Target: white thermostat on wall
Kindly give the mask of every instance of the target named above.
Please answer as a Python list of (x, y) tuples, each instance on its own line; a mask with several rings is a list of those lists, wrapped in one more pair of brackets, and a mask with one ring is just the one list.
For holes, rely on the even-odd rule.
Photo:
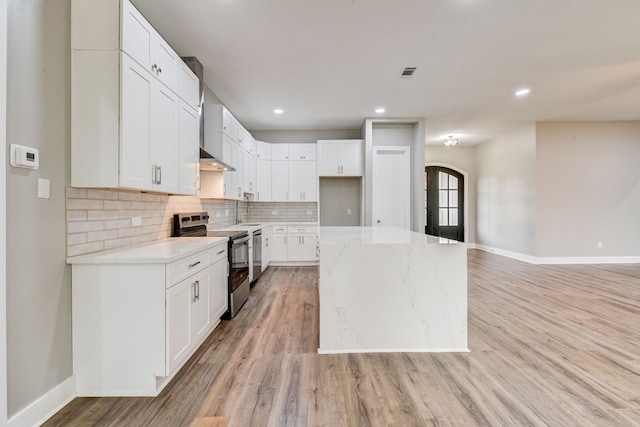
[(14, 167), (26, 168), (31, 169), (38, 169), (39, 165), (39, 151), (34, 148), (23, 146), (15, 144), (10, 144), (10, 165)]

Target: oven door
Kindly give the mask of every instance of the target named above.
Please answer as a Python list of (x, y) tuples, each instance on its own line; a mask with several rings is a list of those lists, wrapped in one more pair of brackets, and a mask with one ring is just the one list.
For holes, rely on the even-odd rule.
[(231, 240), (229, 255), (231, 271), (229, 285), (230, 286), (229, 293), (235, 291), (249, 276), (249, 241), (252, 236), (248, 236), (238, 239)]

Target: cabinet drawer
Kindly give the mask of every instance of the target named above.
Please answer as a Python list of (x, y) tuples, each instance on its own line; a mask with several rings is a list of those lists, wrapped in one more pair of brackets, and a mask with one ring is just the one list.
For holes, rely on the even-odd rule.
[(306, 233), (313, 234), (317, 233), (317, 226), (313, 225), (289, 225), (288, 228), (288, 233), (295, 233), (297, 234), (302, 233)]
[(168, 288), (178, 282), (203, 269), (211, 264), (212, 260), (212, 250), (208, 249), (186, 258), (166, 265), (167, 273), (166, 287)]
[(287, 234), (287, 226), (273, 226), (273, 230), (272, 233), (275, 234)]
[(224, 244), (219, 245), (212, 248), (212, 263), (214, 263), (221, 260), (226, 260), (228, 256), (227, 250), (228, 248), (226, 241)]

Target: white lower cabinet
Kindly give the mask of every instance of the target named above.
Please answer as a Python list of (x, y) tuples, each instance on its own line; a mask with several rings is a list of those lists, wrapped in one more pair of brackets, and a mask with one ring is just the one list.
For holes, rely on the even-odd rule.
[(277, 265), (315, 264), (318, 260), (317, 251), (317, 243), (318, 241), (316, 225), (306, 225), (291, 225), (273, 226), (271, 250), (271, 263)]
[(78, 396), (156, 396), (178, 371), (220, 321), (220, 317), (227, 310), (227, 242), (223, 241), (201, 251), (173, 262), (161, 262), (158, 257), (150, 262), (142, 259), (138, 262), (108, 261), (101, 260), (94, 262), (68, 260), (72, 265), (72, 316), (74, 373)]
[(261, 271), (264, 271), (268, 266), (271, 261), (271, 256), (273, 241), (272, 227), (268, 226), (262, 227), (262, 250)]
[(209, 330), (212, 323), (210, 292), (212, 275), (210, 266), (187, 279), (180, 282), (167, 290), (167, 372), (171, 373), (176, 369), (189, 353), (195, 343), (203, 338)]

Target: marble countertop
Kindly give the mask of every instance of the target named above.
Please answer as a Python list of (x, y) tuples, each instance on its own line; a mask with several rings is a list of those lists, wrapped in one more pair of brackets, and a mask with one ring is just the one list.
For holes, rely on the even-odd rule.
[(321, 226), (319, 229), (319, 242), (321, 245), (326, 244), (404, 244), (416, 245), (435, 244), (456, 244), (461, 243), (456, 241), (419, 233), (404, 229), (393, 227), (373, 227), (369, 226), (355, 227), (335, 227)]
[(67, 264), (102, 264), (169, 263), (186, 257), (211, 247), (227, 242), (229, 238), (223, 237), (183, 237), (179, 238), (169, 238), (129, 247), (99, 252), (67, 258)]

